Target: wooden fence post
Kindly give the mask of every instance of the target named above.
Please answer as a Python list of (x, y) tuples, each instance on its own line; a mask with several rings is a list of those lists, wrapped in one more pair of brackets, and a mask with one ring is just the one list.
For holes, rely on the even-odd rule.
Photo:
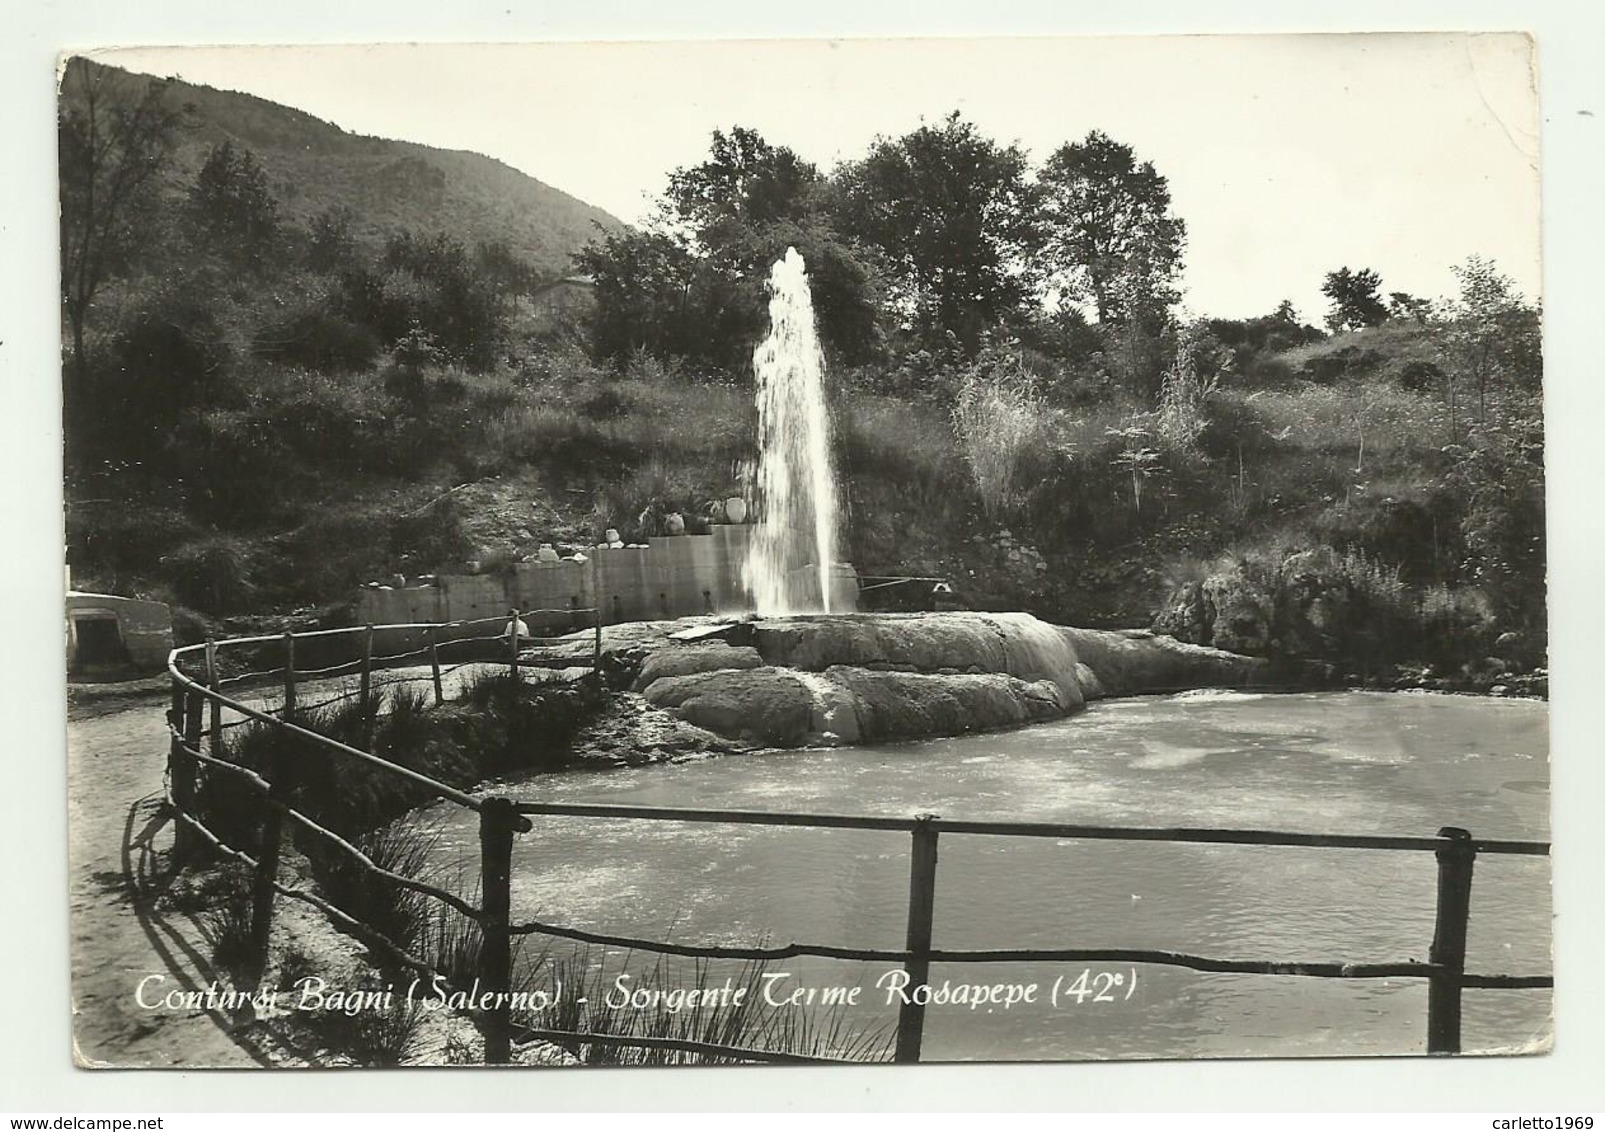
[(428, 645), (435, 700), (437, 706), (444, 703), (442, 675), (438, 652), (436, 627), (432, 625), (427, 631), (428, 637)]
[(509, 650), (509, 676), (515, 684), (519, 678), (519, 638), (518, 627), (521, 617), (520, 612), (516, 609), (511, 612), (508, 628)]
[[(203, 699), (198, 691), (191, 690), (187, 693), (184, 725), (185, 743), (190, 751), (199, 751), (202, 745), (203, 727)], [(179, 781), (177, 793), (183, 810), (191, 814), (195, 813), (197, 782), (200, 766), (199, 761), (185, 751), (182, 758), (187, 768)], [(199, 835), (191, 830), (197, 845)]]
[(900, 1006), (894, 1060), (901, 1063), (919, 1062), (920, 1058), (925, 1005), (911, 1000), (928, 983), (933, 922), (938, 832), (935, 825), (938, 815), (922, 814), (916, 816), (913, 832), (906, 948), (911, 954), (904, 967), (909, 979), (903, 993), (910, 998)]
[[(209, 752), (214, 757), (222, 757), (221, 702), (212, 698), (210, 705)], [(219, 681), (217, 671), (215, 642), (209, 637), (205, 644), (206, 686), (215, 693), (218, 689)]]
[(363, 738), (363, 750), (369, 750), (372, 746), (372, 736), (374, 709), (371, 698), (372, 656), (373, 627), (370, 623), (364, 627), (363, 638), (363, 649), (361, 661), (359, 702), (361, 707)]
[(253, 877), (251, 925), (251, 958), (253, 982), (259, 982), (266, 970), (282, 836), (283, 809), (291, 804), (294, 761), (289, 745), (296, 740), (287, 732), (281, 732), (276, 743), (271, 746), (266, 769), (269, 782), (269, 792), (264, 800), (259, 830), (256, 870)]
[[(184, 749), (188, 722), (187, 695), (183, 684), (176, 675), (173, 681), (170, 712), (168, 717), (173, 731), (171, 739), (168, 766), (170, 793), (174, 809), (181, 813), (193, 815), (196, 763)], [(181, 863), (191, 855), (197, 842), (198, 834), (186, 820), (175, 819), (173, 854), (176, 863)]]
[(602, 652), (602, 614), (601, 607), (599, 606), (594, 610), (595, 618), (593, 652), (593, 672), (599, 672)]
[(294, 711), (296, 703), (295, 643), (293, 633), (287, 632), (283, 634), (284, 652), (284, 665), (283, 706), (281, 718), (288, 720)]
[(1462, 982), (1465, 965), (1471, 886), (1476, 850), (1468, 830), (1453, 827), (1439, 829), (1439, 836), (1450, 840), (1436, 852), (1438, 868), (1436, 919), (1429, 961), (1441, 971), (1430, 976), (1428, 1010), (1428, 1054), (1458, 1054), (1461, 1048)]
[(497, 1064), (509, 1062), (511, 1037), (510, 1008), (507, 997), (511, 979), (511, 945), (509, 932), (511, 856), (514, 833), (519, 824), (519, 817), (510, 799), (495, 797), (486, 799), (480, 813), (482, 920), (482, 939), (479, 967), (480, 996), (493, 996), (485, 1018), (485, 1059), (487, 1063)]

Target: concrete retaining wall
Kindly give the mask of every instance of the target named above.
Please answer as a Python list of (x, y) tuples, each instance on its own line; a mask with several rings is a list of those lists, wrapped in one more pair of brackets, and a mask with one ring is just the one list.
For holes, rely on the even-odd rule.
[[(752, 608), (741, 576), (752, 525), (714, 525), (709, 534), (653, 538), (647, 547), (587, 549), (588, 562), (526, 562), (517, 564), (510, 575), (440, 575), (431, 586), (364, 588), (358, 595), (357, 620), (367, 624), (438, 623), (502, 616), (510, 609), (553, 612), (524, 615), (533, 634), (565, 632), (591, 624), (590, 614), (569, 616), (566, 611), (600, 609), (604, 623), (665, 619), (704, 614), (746, 612)], [(857, 580), (850, 567), (839, 567), (832, 581), (832, 607), (839, 612), (857, 610)]]

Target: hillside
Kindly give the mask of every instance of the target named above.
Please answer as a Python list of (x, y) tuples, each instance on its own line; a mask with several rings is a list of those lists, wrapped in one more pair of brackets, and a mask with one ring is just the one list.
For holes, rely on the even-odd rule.
[[(168, 79), (162, 81), (164, 105), (183, 115), (177, 145), (163, 179), (169, 193), (177, 197), (193, 182), (211, 152), (225, 141), (250, 150), (264, 168), (284, 220), (303, 229), (319, 214), (336, 207), (350, 210), (354, 236), (373, 247), (395, 231), (447, 231), (468, 244), (497, 239), (544, 276), (564, 275), (570, 268), (569, 257), (595, 235), (597, 225), (610, 232), (624, 227), (620, 221), (604, 211), (484, 155), (353, 134), (304, 112), (257, 97)], [(79, 58), (67, 66), (109, 73), (106, 89), (121, 99), (135, 98), (149, 79)], [(63, 84), (63, 111), (72, 108), (83, 87), (76, 76)]]
[[(587, 280), (551, 285), (604, 214), (484, 157), (359, 136), (264, 100), (167, 82), (148, 130), (108, 157), (96, 145), (140, 106), (147, 80), (101, 68), (99, 108), (68, 104), (62, 120), (67, 528), (70, 560), (80, 586), (172, 602), (187, 637), (257, 622), (349, 618), (356, 586), (396, 575), (504, 571), (550, 542), (560, 550), (592, 545), (611, 527), (633, 542), (664, 533), (672, 513), (699, 530), (717, 502), (739, 492), (757, 443), (751, 353), (766, 324), (763, 271), (791, 245), (806, 255), (825, 355), (846, 554), (865, 578), (911, 580), (866, 590), (865, 606), (912, 609), (931, 602), (930, 578), (950, 579), (963, 603), (1090, 627), (1152, 626), (1186, 640), (1269, 657), (1296, 683), (1310, 665), (1332, 675), (1516, 687), (1512, 673), (1539, 678), (1546, 654), (1540, 317), (1489, 264), (1467, 261), (1461, 298), (1331, 321), (1330, 335), (1302, 322), (1288, 304), (1258, 319), (1112, 318), (1038, 308), (1006, 287), (932, 297), (906, 322), (903, 236), (873, 228), (904, 183), (835, 183), (748, 131), (715, 136), (713, 160), (670, 178), (692, 242), (670, 231), (620, 229), (580, 253)], [(930, 245), (992, 262), (966, 214)], [(144, 178), (113, 217), (103, 203), (129, 171)], [(936, 144), (975, 148), (971, 131), (951, 121)], [(935, 178), (920, 208), (945, 207), (952, 184)]]

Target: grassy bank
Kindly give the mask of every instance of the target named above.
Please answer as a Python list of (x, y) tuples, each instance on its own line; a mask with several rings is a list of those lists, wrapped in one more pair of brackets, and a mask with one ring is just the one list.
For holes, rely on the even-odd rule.
[[(1497, 424), (1456, 423), (1436, 393), (1394, 382), (1390, 360), (1377, 372), (1345, 373), (1326, 384), (1301, 377), (1280, 388), (1216, 388), (1192, 406), (1182, 441), (1164, 414), (1115, 397), (1077, 403), (1038, 399), (1025, 432), (974, 441), (1007, 463), (1012, 490), (996, 499), (970, 460), (951, 403), (940, 395), (887, 394), (859, 371), (835, 375), (831, 396), (847, 555), (864, 576), (948, 576), (975, 608), (1021, 608), (1052, 621), (1098, 627), (1144, 625), (1176, 603), (1178, 591), (1216, 575), (1241, 588), (1314, 551), (1365, 562), (1397, 579), (1403, 601), (1429, 611), (1388, 623), (1399, 647), (1388, 662), (1459, 666), (1491, 656), (1532, 668), (1543, 664), (1541, 432), (1533, 398), (1508, 398)], [(404, 392), (378, 376), (335, 384), (299, 375), (259, 388), (249, 408), (201, 414), (188, 484), (225, 483), (232, 503), (222, 510), (188, 486), (176, 497), (73, 510), (81, 584), (150, 594), (179, 605), (181, 635), (259, 622), (267, 610), (337, 621), (354, 585), (391, 574), (495, 569), (533, 555), (540, 542), (582, 549), (615, 527), (628, 542), (664, 533), (666, 516), (677, 512), (696, 533), (718, 501), (738, 492), (754, 429), (750, 392), (727, 380), (706, 380), (641, 357), (621, 376), (592, 365), (574, 351), (481, 374), (425, 366), (418, 387)], [(925, 587), (892, 587), (865, 598), (870, 607), (914, 607), (928, 600)], [(1444, 650), (1430, 623), (1448, 608), (1462, 624), (1460, 645)], [(1419, 342), (1392, 330), (1370, 352), (1417, 351)], [(1236, 647), (1265, 655), (1275, 634), (1257, 642), (1237, 636)], [(1307, 345), (1298, 364), (1326, 372)], [(1320, 657), (1343, 664), (1344, 649), (1320, 648)]]
[[(562, 768), (571, 759), (571, 738), (606, 707), (609, 693), (599, 677), (588, 675), (573, 681), (531, 683), (515, 680), (504, 672), (482, 672), (467, 681), (459, 698), (438, 706), (428, 702), (422, 689), (397, 685), (368, 713), (358, 699), (346, 699), (311, 710), (291, 710), (289, 721), (460, 790), (471, 790), (486, 780), (514, 773)], [(424, 787), (359, 761), (335, 756), (317, 744), (273, 725), (252, 721), (227, 731), (221, 758), (267, 775), (269, 766), (284, 766), (292, 781), (291, 804), (310, 819), (344, 838), (366, 835), (434, 798)], [(227, 844), (253, 854), (261, 815), (260, 795), (244, 787), (235, 775), (203, 769), (197, 792), (199, 815)], [(302, 847), (315, 859), (324, 849), (310, 838)]]

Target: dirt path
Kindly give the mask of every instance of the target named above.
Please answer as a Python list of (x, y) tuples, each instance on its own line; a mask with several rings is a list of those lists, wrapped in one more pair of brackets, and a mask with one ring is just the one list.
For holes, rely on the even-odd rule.
[[(199, 914), (178, 910), (162, 898), (172, 880), (168, 863), (175, 829), (162, 812), (168, 740), (165, 717), (169, 694), (164, 679), (125, 685), (69, 688), (68, 785), (71, 949), (75, 1047), (81, 1065), (129, 1067), (246, 1067), (280, 1062), (263, 1051), (260, 1035), (243, 1030), (238, 1043), (229, 1035), (233, 1022), (224, 1012), (199, 1009), (148, 1009), (135, 996), (142, 979), (161, 977), (146, 990), (147, 1003), (172, 990), (202, 991), (214, 981), (227, 990), (228, 977), (212, 969), (207, 925)], [(701, 733), (686, 737), (637, 703), (617, 718), (609, 717), (590, 739), (595, 759), (610, 762), (662, 759), (715, 738)], [(355, 690), (355, 679), (331, 679), (303, 684), (304, 703)], [(480, 670), (500, 667), (473, 663), (451, 670), (443, 681), (448, 696), (458, 692)], [(375, 688), (397, 681), (428, 687), (429, 668), (387, 670)], [(279, 707), (277, 689), (255, 689), (234, 693), (249, 706), (270, 710)], [(225, 724), (239, 717), (225, 711)]]
[(76, 702), (69, 707), (68, 752), (70, 911), (75, 1048), (80, 1064), (122, 1066), (240, 1067), (261, 1064), (228, 1036), (226, 1018), (198, 1010), (143, 1010), (134, 994), (142, 978), (163, 975), (162, 989), (202, 990), (213, 978), (204, 926), (193, 917), (160, 910), (156, 901), (166, 880), (162, 866), (172, 842), (172, 827), (159, 816), (166, 748), (165, 697), (146, 696)]
[[(204, 919), (193, 913), (175, 911), (160, 899), (171, 880), (167, 866), (174, 825), (161, 814), (168, 739), (164, 713), (169, 703), (166, 681), (160, 679), (113, 687), (95, 686), (68, 689), (68, 788), (72, 991), (76, 1056), (82, 1065), (129, 1067), (241, 1067), (270, 1064), (251, 1034), (242, 1045), (230, 1037), (231, 1020), (225, 1013), (194, 1009), (146, 1009), (135, 996), (141, 980), (154, 975), (163, 979), (147, 1002), (170, 990), (201, 991), (215, 980), (226, 990), (229, 980), (210, 965), (210, 941)], [(312, 702), (355, 689), (355, 679), (333, 679), (303, 684), (305, 700)], [(375, 686), (399, 680), (427, 686), (429, 668), (388, 670)], [(453, 670), (444, 681), (448, 694), (456, 692), (484, 665), (470, 664)], [(237, 693), (250, 707), (278, 708), (276, 694), (257, 690)], [(239, 717), (228, 711), (225, 722)]]

